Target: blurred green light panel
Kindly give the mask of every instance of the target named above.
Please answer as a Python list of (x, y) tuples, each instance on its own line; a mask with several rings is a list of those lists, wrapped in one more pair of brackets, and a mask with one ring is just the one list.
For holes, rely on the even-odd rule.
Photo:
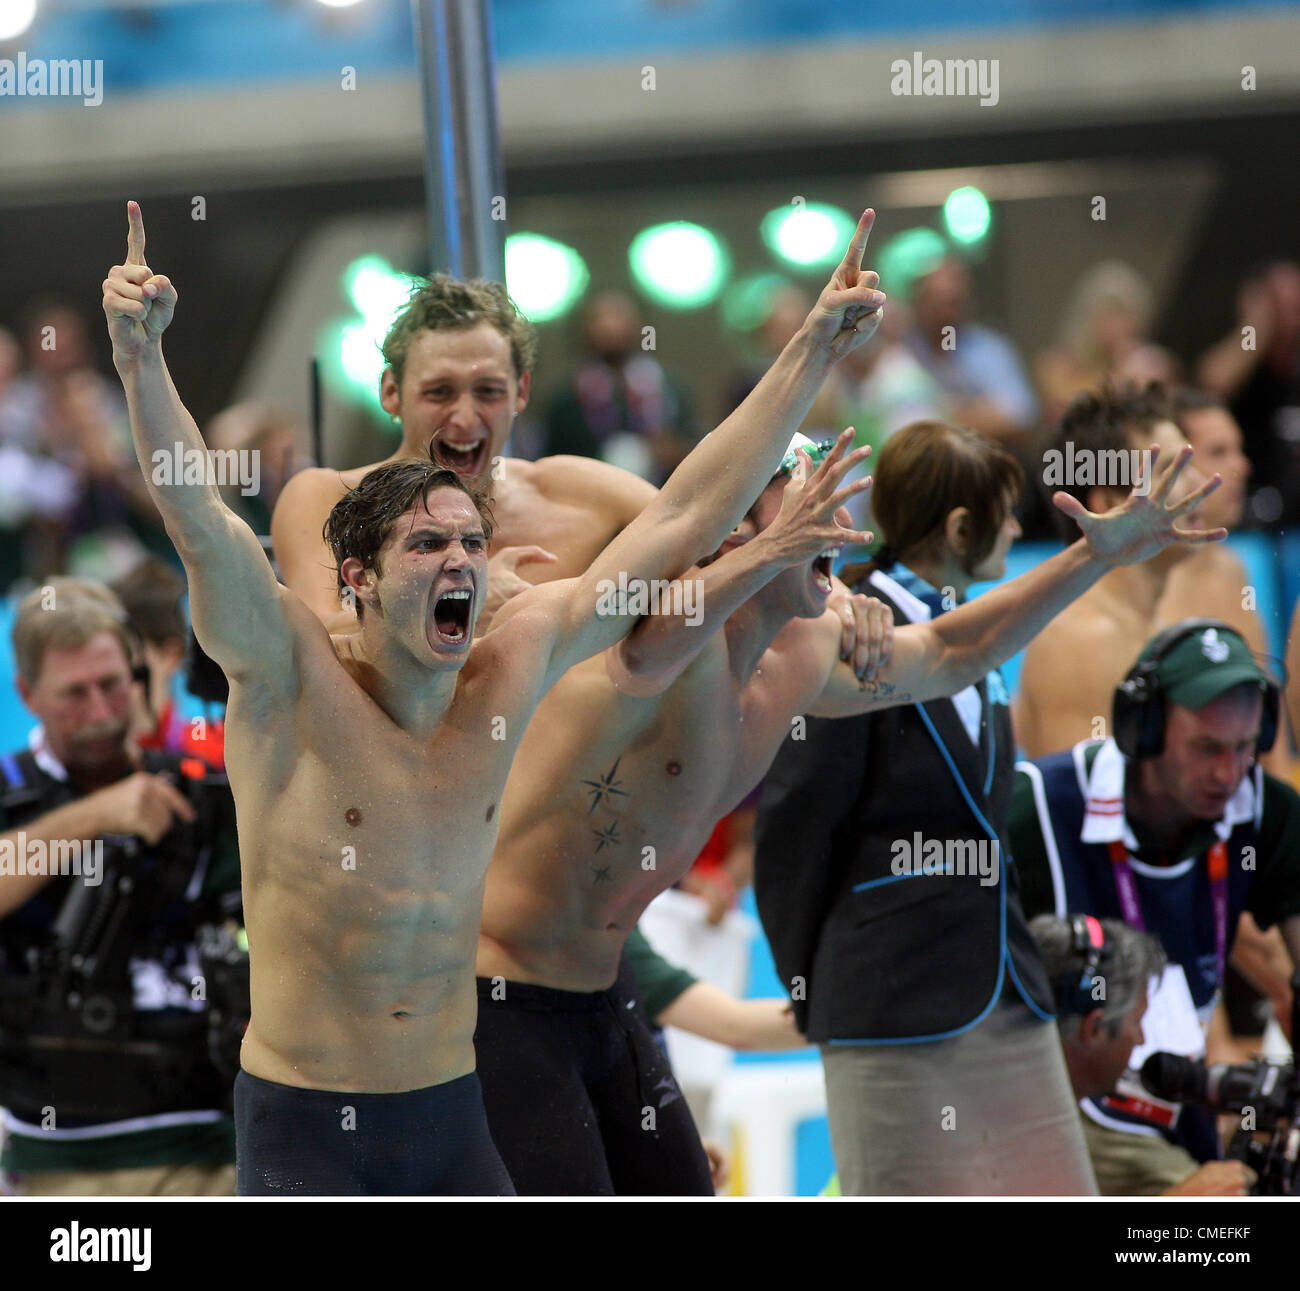
[(351, 263), (344, 271), (344, 285), (346, 293), (358, 311), (367, 322), (382, 326), (386, 332), (396, 314), (407, 302), (418, 281), (410, 276), (394, 270), (387, 260), (377, 255), (367, 255)]
[(769, 212), (762, 220), (760, 230), (764, 242), (775, 255), (788, 264), (801, 268), (821, 267), (837, 263), (842, 257), (855, 228), (855, 222), (844, 210), (820, 202), (779, 207)]
[(407, 303), (421, 280), (395, 270), (383, 256), (369, 254), (353, 261), (342, 271), (341, 286), (356, 313), (335, 323), (326, 330), (320, 347), (327, 379), (335, 390), (378, 415), (383, 415), (378, 396), (379, 380), (384, 367), (381, 346), (397, 314)]
[(953, 190), (944, 203), (943, 216), (946, 229), (953, 240), (964, 245), (976, 243), (988, 234), (991, 224), (991, 209), (988, 200), (978, 188), (967, 186)]
[(724, 325), (729, 329), (740, 332), (748, 332), (760, 327), (766, 320), (776, 293), (791, 285), (789, 280), (776, 273), (760, 273), (746, 276), (730, 284), (722, 295), (721, 310)]
[(906, 298), (910, 295), (914, 282), (932, 270), (945, 258), (948, 248), (944, 238), (935, 230), (922, 226), (902, 231), (883, 246), (876, 260), (875, 267), (880, 276), (882, 291)]
[(535, 233), (522, 232), (508, 237), (505, 249), (506, 280), (509, 292), (521, 310), (532, 322), (547, 322), (561, 317), (570, 311), (586, 289), (590, 276), (586, 264), (577, 251), (559, 242)]
[(378, 395), (379, 380), (384, 365), (380, 347), (384, 335), (375, 336), (364, 323), (353, 316), (346, 319), (337, 319), (322, 332), (317, 349), (321, 359), (323, 374), (328, 387), (341, 397), (377, 415), (383, 414)]
[(689, 222), (679, 221), (646, 228), (634, 238), (629, 249), (629, 264), (634, 279), (641, 290), (660, 304), (671, 308), (688, 309), (708, 304), (718, 296), (728, 275), (730, 258), (720, 239), (707, 229)]

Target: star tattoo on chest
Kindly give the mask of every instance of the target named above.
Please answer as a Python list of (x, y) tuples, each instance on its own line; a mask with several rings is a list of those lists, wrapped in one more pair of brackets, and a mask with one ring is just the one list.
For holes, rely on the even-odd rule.
[(613, 820), (605, 829), (592, 831), (597, 840), (596, 851), (598, 855), (606, 846), (615, 846), (620, 845), (622, 840), (619, 836), (619, 821)]
[(580, 782), (591, 796), (589, 815), (599, 806), (606, 803), (613, 807), (615, 798), (627, 798), (627, 793), (620, 786), (622, 782), (618, 777), (618, 770), (621, 759), (621, 755), (608, 771), (594, 780), (586, 779)]

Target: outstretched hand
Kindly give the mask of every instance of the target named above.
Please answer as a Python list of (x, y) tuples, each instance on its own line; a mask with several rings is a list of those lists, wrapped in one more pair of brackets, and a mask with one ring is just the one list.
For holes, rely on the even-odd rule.
[(879, 275), (873, 271), (862, 271), (863, 260), (875, 217), (875, 211), (869, 208), (861, 216), (844, 258), (821, 293), (808, 320), (814, 336), (828, 344), (835, 358), (840, 358), (869, 341), (881, 321), (886, 295), (878, 289)]
[(1160, 451), (1156, 444), (1149, 449), (1152, 486), (1147, 493), (1132, 492), (1124, 503), (1102, 514), (1091, 513), (1073, 496), (1060, 491), (1053, 495), (1052, 501), (1059, 510), (1076, 521), (1095, 556), (1114, 566), (1139, 563), (1152, 557), (1173, 543), (1195, 544), (1220, 541), (1228, 536), (1225, 528), (1191, 530), (1177, 528), (1176, 521), (1194, 510), (1201, 501), (1221, 485), (1223, 479), (1216, 474), (1176, 504), (1169, 501), (1173, 486), (1193, 454), (1191, 445), (1184, 446), (1158, 479), (1154, 475)]
[(855, 433), (851, 426), (841, 433), (834, 446), (822, 462), (814, 468), (809, 454), (801, 448), (796, 451), (798, 462), (782, 494), (780, 511), (763, 535), (768, 543), (775, 545), (781, 564), (792, 565), (812, 559), (828, 548), (838, 548), (843, 544), (864, 544), (873, 541), (873, 534), (851, 529), (851, 517), (843, 508), (848, 501), (871, 487), (871, 476), (856, 481), (841, 489), (837, 488), (845, 475), (871, 455), (870, 446), (847, 452)]
[(137, 202), (132, 201), (127, 204), (128, 224), (127, 256), (123, 264), (113, 266), (103, 284), (103, 307), (106, 315), (116, 363), (131, 362), (138, 358), (148, 344), (157, 340), (172, 320), (178, 297), (176, 290), (165, 276), (153, 274), (144, 261), (145, 235), (141, 210)]
[(538, 545), (505, 547), (491, 556), (488, 563), (486, 596), (476, 626), (476, 636), (481, 636), (489, 630), (498, 611), (507, 602), (533, 586), (517, 572), (519, 565), (531, 563), (554, 563), (559, 557)]

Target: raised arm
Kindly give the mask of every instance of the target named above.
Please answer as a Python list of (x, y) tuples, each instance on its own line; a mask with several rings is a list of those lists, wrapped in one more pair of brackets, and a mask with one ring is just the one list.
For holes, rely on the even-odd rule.
[(804, 419), (829, 370), (837, 360), (866, 343), (878, 325), (885, 296), (875, 289), (879, 276), (861, 268), (874, 217), (869, 209), (861, 218), (847, 252), (805, 322), (746, 400), (687, 456), (654, 499), (573, 584), (567, 585), (562, 619), (555, 636), (552, 676), (618, 641), (636, 620), (617, 614), (602, 617), (596, 612), (605, 588), (623, 581), (670, 579), (722, 545), (777, 470), (792, 435)]
[(815, 469), (807, 450), (797, 449), (798, 462), (783, 492), (780, 512), (769, 526), (704, 567), (690, 570), (681, 580), (694, 594), (670, 605), (672, 612), (646, 616), (609, 651), (609, 672), (616, 684), (628, 693), (647, 696), (662, 693), (698, 655), (704, 644), (744, 602), (786, 568), (811, 562), (825, 551), (833, 558), (841, 545), (871, 542), (871, 535), (849, 529), (839, 522), (850, 518), (842, 509), (853, 497), (870, 487), (870, 477), (837, 490), (845, 475), (871, 454), (867, 447), (845, 454), (855, 435), (851, 427), (842, 433), (832, 450)]
[[(1217, 474), (1178, 503), (1169, 502), (1171, 490), (1193, 452), (1187, 445), (1165, 470), (1147, 497), (1134, 491), (1123, 504), (1099, 516), (1089, 512), (1074, 497), (1058, 491), (1053, 504), (1077, 521), (1085, 536), (1066, 549), (1017, 578), (930, 622), (895, 629), (893, 655), (874, 680), (861, 686), (848, 668), (838, 664), (831, 669), (825, 688), (810, 713), (820, 716), (843, 716), (951, 695), (972, 684), (1024, 647), (1054, 616), (1114, 567), (1145, 561), (1173, 542), (1194, 543), (1223, 540), (1227, 530), (1181, 530), (1175, 524), (1222, 482)], [(1151, 446), (1153, 468), (1160, 451)]]
[(293, 652), (285, 599), (289, 595), (277, 582), (256, 535), (223, 502), (211, 472), (205, 443), (173, 385), (162, 354), (161, 335), (173, 318), (178, 293), (166, 277), (153, 274), (144, 261), (145, 235), (140, 207), (132, 201), (128, 205), (129, 236), (126, 263), (112, 267), (105, 282), (103, 303), (113, 347), (114, 362), (125, 389), (136, 452), (151, 495), (187, 571), (193, 627), (200, 644), (233, 681), (249, 673), (287, 683), (291, 675)]

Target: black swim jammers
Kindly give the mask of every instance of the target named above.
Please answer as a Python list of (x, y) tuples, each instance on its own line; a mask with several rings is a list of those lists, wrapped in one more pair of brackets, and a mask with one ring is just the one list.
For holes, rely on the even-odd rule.
[(475, 1072), (438, 1085), (401, 1093), (360, 1093), (299, 1088), (268, 1081), (239, 1070), (234, 1086), (237, 1156), (237, 1193), (242, 1196), (309, 1195), (313, 1196), (514, 1195), (515, 1190), (490, 1135), (478, 1079)]

